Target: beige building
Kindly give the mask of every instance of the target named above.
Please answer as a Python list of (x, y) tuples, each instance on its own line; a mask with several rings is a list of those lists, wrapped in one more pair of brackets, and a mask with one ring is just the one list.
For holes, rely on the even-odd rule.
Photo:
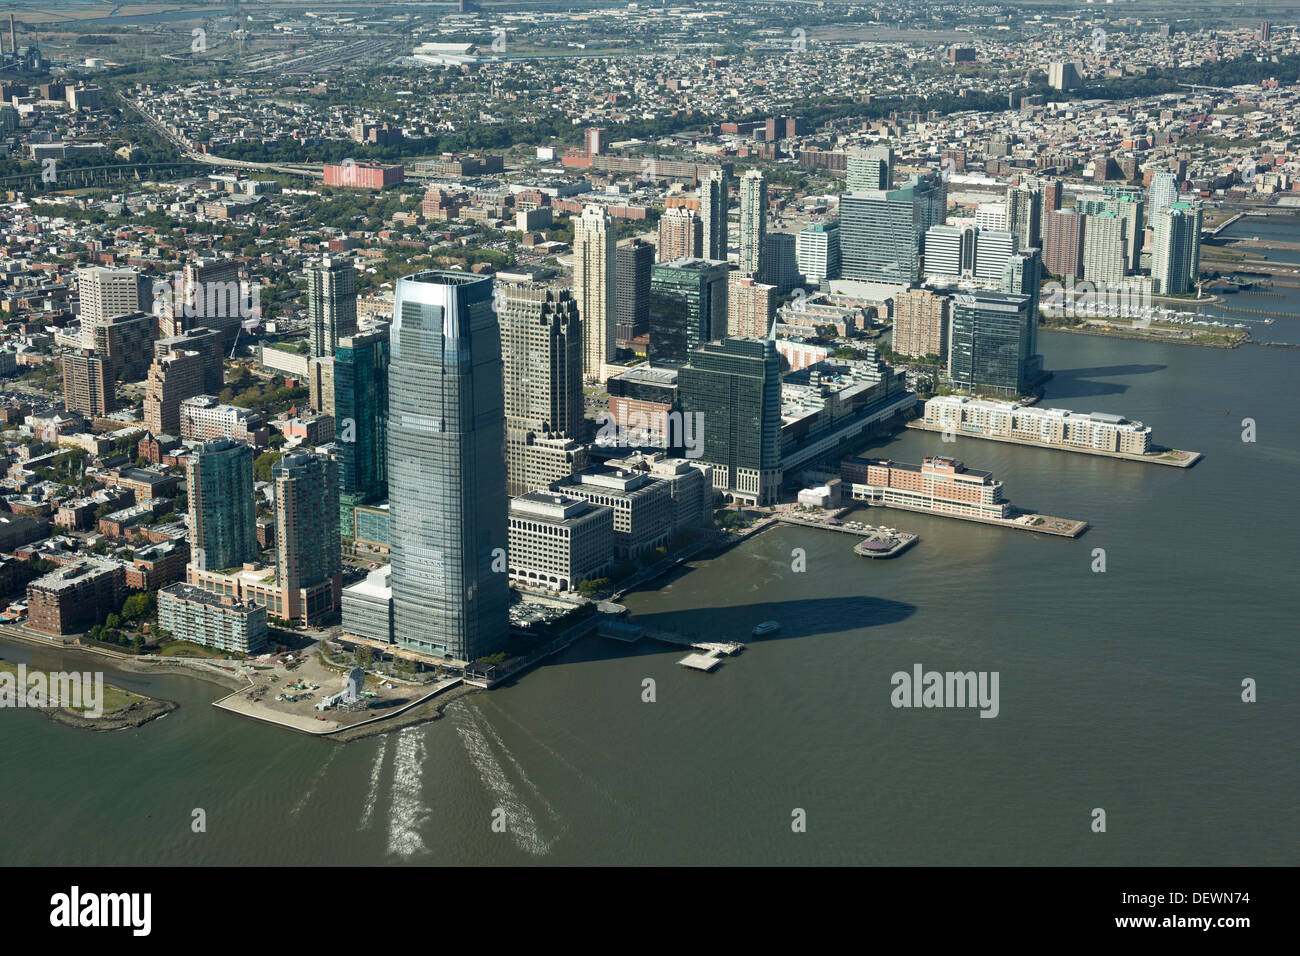
[(753, 278), (736, 274), (730, 278), (728, 292), (728, 335), (734, 337), (766, 338), (769, 334), (776, 312), (777, 286), (763, 283)]
[(616, 332), (616, 301), (614, 288), (616, 269), (616, 227), (609, 213), (598, 205), (586, 205), (581, 216), (574, 218), (573, 290), (578, 306), (583, 334), (584, 380), (604, 384), (608, 374), (607, 367), (614, 361)]
[(180, 350), (155, 358), (149, 370), (144, 401), (144, 423), (147, 430), (155, 434), (179, 434), (181, 425), (180, 404), (186, 399), (204, 393), (204, 359), (198, 351)]
[(903, 355), (918, 358), (934, 355), (945, 361), (947, 357), (947, 343), (950, 312), (950, 299), (926, 289), (913, 289), (898, 294), (894, 300), (893, 350)]
[(609, 507), (593, 504), (584, 499), (548, 491), (532, 491), (513, 499), (510, 503), (508, 561), (510, 578), (523, 585), (561, 591), (574, 590), (582, 581), (607, 576), (613, 566), (614, 550), (614, 511)]

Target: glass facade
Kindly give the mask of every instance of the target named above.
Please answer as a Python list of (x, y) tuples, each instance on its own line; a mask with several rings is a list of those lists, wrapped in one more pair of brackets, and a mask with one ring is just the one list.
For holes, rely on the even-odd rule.
[(234, 568), (257, 559), (259, 548), (257, 541), (253, 465), (253, 449), (249, 444), (231, 439), (218, 439), (202, 443), (187, 459), (187, 479), (191, 536), (195, 562), (200, 568), (214, 570)]
[(391, 559), (395, 641), (408, 649), (470, 661), (499, 649), (508, 637), (508, 577), (502, 560), (507, 543), (502, 354), (499, 329), (492, 307), (493, 280), (455, 271), (436, 271), (400, 278), (396, 292), (389, 375), (388, 461)]
[(651, 277), (649, 361), (654, 365), (679, 366), (687, 362), (692, 350), (725, 334), (727, 326), (727, 296), (728, 268), (725, 263), (701, 259), (679, 259), (655, 265)]
[(387, 458), (386, 433), (388, 412), (389, 329), (384, 327), (342, 339), (334, 353), (334, 387), (336, 451), (340, 466), (340, 493), (362, 502), (378, 500), (387, 495)]
[(982, 291), (953, 295), (949, 372), (954, 385), (971, 390), (987, 389), (1020, 395), (1026, 387), (1031, 357), (1030, 341), (1029, 297), (1008, 293)]

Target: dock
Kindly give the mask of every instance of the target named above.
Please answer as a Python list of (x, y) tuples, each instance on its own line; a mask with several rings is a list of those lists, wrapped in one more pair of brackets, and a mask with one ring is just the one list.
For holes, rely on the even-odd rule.
[(679, 665), (692, 669), (708, 672), (713, 671), (721, 662), (721, 658), (715, 654), (706, 654), (692, 653), (678, 661)]
[(885, 559), (895, 557), (918, 542), (920, 537), (913, 533), (890, 528), (872, 526), (853, 521), (842, 521), (837, 518), (824, 518), (816, 516), (806, 516), (795, 513), (786, 512), (775, 515), (776, 521), (785, 524), (853, 535), (861, 539), (853, 550), (858, 555), (875, 559)]
[(695, 650), (677, 662), (682, 666), (710, 673), (721, 663), (723, 657), (735, 655), (745, 649), (746, 645), (740, 642), (701, 641), (690, 636), (668, 631), (653, 630), (626, 620), (606, 620), (599, 623), (598, 630), (600, 636), (630, 644), (635, 643), (644, 638)]
[[(981, 432), (958, 429), (954, 434), (959, 437), (996, 441), (1043, 449), (1084, 454), (1114, 459), (1183, 468), (1188, 468), (1197, 463), (1203, 456), (1201, 452), (1162, 448), (1146, 454), (1136, 454), (1060, 444), (1046, 443), (1012, 436), (992, 435)], [(944, 428), (917, 419), (907, 423), (907, 428), (942, 433)]]
[(877, 501), (861, 498), (856, 500), (866, 506), (892, 509), (931, 515), (935, 517), (966, 521), (1077, 539), (1088, 527), (1088, 521), (1030, 513), (1020, 513), (1008, 518), (976, 517), (899, 504), (884, 504)]

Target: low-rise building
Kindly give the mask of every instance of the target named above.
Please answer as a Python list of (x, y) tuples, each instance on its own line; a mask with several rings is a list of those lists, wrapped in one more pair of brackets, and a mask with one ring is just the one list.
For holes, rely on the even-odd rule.
[(86, 630), (120, 608), (126, 593), (125, 570), (121, 563), (107, 559), (87, 556), (62, 566), (28, 584), (29, 627), (43, 633), (63, 635)]
[(158, 592), (158, 625), (179, 639), (233, 653), (256, 654), (266, 646), (268, 639), (267, 610), (265, 606), (237, 599), (228, 595), (218, 595), (184, 583), (174, 583)]

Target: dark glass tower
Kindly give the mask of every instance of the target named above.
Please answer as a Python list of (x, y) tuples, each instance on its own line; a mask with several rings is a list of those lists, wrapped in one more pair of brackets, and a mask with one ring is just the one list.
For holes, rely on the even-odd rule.
[(727, 328), (727, 285), (729, 273), (726, 263), (700, 259), (678, 259), (655, 265), (651, 275), (649, 344), (648, 359), (656, 366), (680, 366), (687, 362), (691, 351), (702, 344), (723, 337)]
[(386, 497), (388, 484), (386, 435), (388, 408), (389, 332), (386, 325), (375, 329), (342, 338), (334, 352), (334, 394), (337, 454), (340, 464), (340, 494), (354, 504), (371, 502)]
[(397, 644), (410, 649), (470, 661), (502, 648), (508, 636), (508, 576), (493, 550), (505, 549), (507, 540), (502, 357), (499, 329), (492, 307), (493, 280), (455, 271), (432, 271), (401, 278), (397, 284), (389, 375), (388, 464), (394, 633)]
[(1030, 296), (994, 291), (960, 292), (953, 296), (949, 361), (949, 373), (954, 385), (972, 391), (982, 390), (995, 391), (1010, 395), (1023, 394), (1030, 383), (1031, 362)]

